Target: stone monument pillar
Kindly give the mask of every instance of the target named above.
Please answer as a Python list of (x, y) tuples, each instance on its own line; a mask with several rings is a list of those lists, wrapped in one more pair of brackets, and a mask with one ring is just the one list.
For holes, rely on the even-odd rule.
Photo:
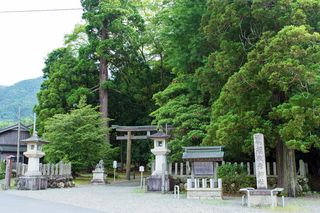
[(95, 170), (92, 171), (93, 175), (93, 177), (91, 181), (92, 184), (104, 184), (106, 183), (105, 179), (105, 175), (104, 164), (103, 160), (100, 160), (98, 164), (96, 166)]
[(259, 133), (258, 134), (254, 134), (254, 147), (255, 159), (256, 179), (257, 189), (267, 189), (267, 181), (266, 166), (265, 155), (264, 142), (264, 138), (263, 134)]
[(169, 183), (169, 178), (167, 168), (167, 155), (170, 151), (167, 146), (167, 139), (170, 137), (162, 131), (159, 131), (159, 132), (148, 137), (154, 141), (154, 147), (151, 151), (155, 156), (155, 169), (152, 174), (148, 179), (147, 177), (147, 190), (150, 191), (160, 191), (164, 192), (169, 191), (170, 188)]

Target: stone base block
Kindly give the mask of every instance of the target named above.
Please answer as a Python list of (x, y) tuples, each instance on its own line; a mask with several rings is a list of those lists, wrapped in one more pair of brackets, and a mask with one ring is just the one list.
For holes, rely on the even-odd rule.
[(264, 205), (272, 206), (272, 205), (276, 206), (277, 204), (277, 196), (270, 197), (272, 196), (268, 195), (250, 195), (250, 206), (266, 206)]
[[(147, 191), (162, 191), (162, 184), (163, 186), (162, 180), (162, 176), (158, 175), (154, 175), (147, 178)], [(166, 175), (165, 178), (164, 191), (167, 192), (170, 190), (170, 180), (168, 175)]]
[(20, 176), (17, 182), (17, 189), (20, 190), (38, 190), (47, 189), (48, 185), (48, 178), (44, 176), (22, 176), (21, 178)]
[(106, 184), (105, 177), (105, 176), (104, 172), (97, 171), (93, 171), (93, 177), (91, 181), (92, 184), (98, 184), (96, 185), (101, 184)]
[(192, 189), (187, 189), (187, 198), (190, 199), (222, 199), (222, 189), (214, 188), (190, 188)]

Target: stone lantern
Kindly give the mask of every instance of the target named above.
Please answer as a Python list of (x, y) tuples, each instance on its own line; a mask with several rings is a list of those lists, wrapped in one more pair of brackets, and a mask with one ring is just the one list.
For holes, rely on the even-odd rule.
[(17, 185), (18, 189), (29, 190), (35, 190), (46, 189), (47, 187), (47, 181), (48, 183), (47, 177), (43, 176), (42, 175), (40, 171), (40, 158), (42, 158), (45, 154), (42, 150), (42, 145), (48, 143), (48, 142), (43, 140), (38, 136), (36, 130), (33, 135), (29, 138), (24, 140), (21, 140), (21, 142), (26, 144), (27, 146), (27, 151), (23, 153), (28, 159), (28, 167), (27, 171), (24, 175), (24, 176), (19, 177), (18, 183)]
[(147, 186), (148, 191), (163, 191), (161, 192), (169, 191), (170, 186), (169, 185), (169, 180), (167, 168), (167, 155), (171, 151), (168, 149), (167, 142), (169, 135), (165, 134), (161, 129), (160, 131), (148, 137), (154, 141), (154, 148), (150, 150), (155, 156), (155, 170), (152, 174), (147, 180), (148, 181)]
[(42, 150), (42, 145), (48, 143), (48, 142), (41, 139), (37, 134), (37, 132), (35, 132), (30, 138), (23, 140), (21, 140), (21, 142), (26, 144), (27, 146), (27, 151), (23, 153), (28, 159), (28, 168), (26, 173), (25, 176), (38, 176), (42, 175), (39, 169), (40, 167), (40, 158), (42, 158), (45, 154)]
[(162, 172), (167, 172), (167, 154), (171, 152), (170, 151), (168, 148), (167, 143), (167, 139), (170, 137), (162, 131), (160, 131), (148, 137), (154, 141), (154, 148), (150, 150), (155, 156), (155, 171), (151, 174), (154, 175), (161, 175), (164, 173)]

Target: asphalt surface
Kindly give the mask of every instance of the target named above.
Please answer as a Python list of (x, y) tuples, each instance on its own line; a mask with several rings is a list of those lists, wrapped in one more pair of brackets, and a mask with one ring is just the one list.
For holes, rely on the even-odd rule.
[(10, 213), (66, 213), (101, 213), (101, 211), (99, 211), (87, 208), (80, 207), (53, 202), (41, 200), (25, 197), (14, 195), (8, 194), (0, 191), (0, 212), (3, 213), (7, 212)]

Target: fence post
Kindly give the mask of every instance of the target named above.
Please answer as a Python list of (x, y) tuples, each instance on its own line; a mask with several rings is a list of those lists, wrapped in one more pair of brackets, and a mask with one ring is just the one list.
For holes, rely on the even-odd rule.
[(271, 163), (267, 162), (267, 174), (269, 177), (270, 173), (270, 164)]
[(191, 171), (190, 167), (190, 163), (188, 160), (186, 163), (186, 175), (190, 175)]
[(215, 183), (214, 179), (211, 178), (210, 181), (210, 188), (214, 188), (214, 183)]
[(305, 163), (305, 173), (306, 175), (309, 174), (308, 165), (308, 163)]
[(189, 178), (187, 180), (187, 189), (191, 189), (192, 187), (192, 180), (193, 179)]
[(251, 174), (250, 167), (250, 162), (247, 162), (247, 172), (249, 176)]
[(218, 180), (218, 188), (221, 189), (222, 189), (222, 179), (220, 177)]
[(273, 175), (275, 175), (276, 177), (277, 173), (276, 162), (273, 162)]
[(305, 177), (306, 176), (305, 167), (304, 161), (300, 159), (299, 162), (299, 170), (300, 174), (299, 172), (300, 176)]
[(178, 163), (175, 163), (175, 174), (177, 177), (178, 173)]
[(169, 166), (169, 172), (168, 170), (170, 176), (172, 173), (172, 163), (170, 161)]

